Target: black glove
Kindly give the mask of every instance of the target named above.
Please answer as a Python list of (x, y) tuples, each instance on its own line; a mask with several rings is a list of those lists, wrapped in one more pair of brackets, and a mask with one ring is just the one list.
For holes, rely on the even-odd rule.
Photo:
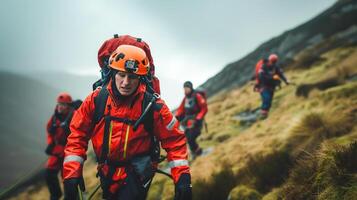
[(191, 178), (190, 174), (189, 174), (186, 173), (181, 175), (175, 187), (175, 195), (174, 200), (192, 200), (192, 191)]
[(176, 116), (176, 118), (180, 123), (184, 118), (184, 116)]
[(56, 144), (52, 143), (50, 144), (46, 147), (45, 152), (47, 155), (52, 155), (52, 152), (55, 145)]
[(85, 187), (83, 177), (79, 177), (81, 178), (72, 178), (64, 180), (64, 191), (65, 195), (64, 199), (67, 200), (73, 200), (80, 199), (79, 196), (81, 195), (78, 190), (78, 185), (79, 187), (79, 189), (83, 192), (85, 191)]
[(197, 128), (202, 127), (203, 120), (202, 119), (200, 120), (195, 120), (195, 127), (199, 127)]

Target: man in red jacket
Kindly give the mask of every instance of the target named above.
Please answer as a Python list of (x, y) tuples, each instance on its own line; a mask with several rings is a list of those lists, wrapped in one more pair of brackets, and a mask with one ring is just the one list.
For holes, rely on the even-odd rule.
[[(157, 94), (147, 93), (146, 86), (143, 82), (143, 76), (147, 75), (150, 70), (148, 58), (142, 49), (131, 45), (120, 45), (111, 55), (109, 59), (109, 66), (111, 70), (111, 78), (107, 85), (92, 92), (84, 101), (81, 107), (76, 111), (70, 126), (71, 131), (65, 150), (65, 155), (63, 167), (63, 171), (66, 199), (75, 199), (78, 194), (77, 187), (84, 189), (81, 183), (83, 183), (82, 174), (83, 163), (86, 158), (86, 154), (89, 138), (92, 142), (94, 151), (97, 157), (98, 165), (98, 174), (100, 178), (104, 199), (145, 199), (157, 165), (157, 141), (161, 142), (161, 147), (166, 150), (172, 177), (175, 184), (175, 200), (192, 199), (191, 180), (187, 157), (187, 150), (185, 136), (179, 129), (179, 124), (164, 102)], [(105, 106), (100, 106), (101, 102)]]
[(184, 88), (185, 96), (182, 102), (176, 112), (176, 117), (181, 123), (184, 127), (186, 136), (188, 140), (189, 146), (193, 156), (198, 156), (202, 153), (202, 149), (201, 149), (195, 139), (201, 134), (201, 130), (203, 125), (203, 120), (208, 110), (206, 100), (202, 94), (198, 92), (193, 89), (193, 84), (189, 81), (184, 82)]
[(277, 65), (278, 57), (276, 54), (271, 54), (268, 59), (264, 59), (264, 61), (261, 65), (259, 69), (256, 69), (257, 83), (258, 83), (257, 87), (257, 91), (259, 91), (262, 99), (261, 112), (260, 118), (265, 120), (268, 116), (272, 103), (276, 87), (280, 87), (281, 80), (282, 80), (288, 85), (289, 83), (283, 72), (281, 68)]
[(73, 110), (70, 106), (72, 99), (70, 95), (66, 93), (61, 93), (57, 98), (57, 104), (54, 115), (50, 118), (47, 124), (47, 143), (48, 145), (45, 151), (48, 156), (48, 160), (46, 164), (46, 180), (50, 194), (50, 199), (55, 200), (59, 199), (62, 195), (61, 189), (59, 183), (58, 177), (58, 173), (62, 168), (63, 161), (64, 155), (64, 148), (66, 144), (67, 137), (69, 134), (69, 124), (71, 120)]

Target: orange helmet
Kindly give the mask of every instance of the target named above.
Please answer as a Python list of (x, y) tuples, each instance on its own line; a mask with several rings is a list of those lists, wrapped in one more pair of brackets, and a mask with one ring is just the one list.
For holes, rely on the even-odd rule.
[(145, 51), (138, 47), (130, 45), (120, 45), (111, 55), (109, 59), (109, 67), (116, 70), (133, 73), (139, 75), (147, 75), (150, 69), (149, 60), (146, 55)]
[(278, 60), (278, 56), (275, 54), (271, 54), (269, 57), (270, 64), (271, 63), (276, 63)]
[(64, 93), (60, 93), (57, 98), (57, 103), (64, 103), (68, 104), (72, 103), (72, 98), (68, 93), (62, 92)]

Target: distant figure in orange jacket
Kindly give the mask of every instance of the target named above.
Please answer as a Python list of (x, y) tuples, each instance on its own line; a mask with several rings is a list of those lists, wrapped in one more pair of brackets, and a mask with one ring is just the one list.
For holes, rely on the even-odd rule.
[(193, 83), (187, 80), (184, 84), (184, 90), (185, 96), (182, 102), (176, 112), (176, 118), (180, 121), (183, 126), (185, 130), (185, 134), (188, 140), (189, 146), (193, 156), (197, 156), (201, 154), (202, 150), (196, 141), (196, 138), (201, 134), (201, 130), (203, 125), (203, 120), (208, 110), (206, 100), (203, 94), (193, 89)]
[(109, 57), (110, 79), (108, 83), (92, 92), (84, 101), (82, 105), (75, 113), (70, 126), (71, 132), (65, 150), (65, 156), (63, 166), (63, 171), (65, 194), (65, 199), (76, 199), (79, 193), (78, 187), (84, 190), (82, 172), (89, 140), (92, 141), (94, 151), (97, 157), (99, 175), (104, 199), (140, 200), (145, 199), (157, 167), (157, 145), (160, 141), (161, 147), (166, 150), (171, 173), (175, 187), (175, 200), (188, 200), (192, 199), (191, 178), (187, 158), (188, 158), (185, 135), (179, 129), (179, 124), (162, 99), (156, 94), (149, 93), (143, 79), (150, 71), (149, 62), (146, 54), (141, 48), (130, 45), (120, 45)]
[(48, 145), (45, 151), (48, 156), (48, 160), (46, 164), (46, 180), (47, 184), (50, 194), (50, 200), (56, 200), (61, 198), (62, 194), (58, 178), (58, 174), (62, 169), (63, 160), (64, 156), (64, 148), (66, 144), (67, 138), (70, 132), (69, 127), (70, 122), (72, 117), (73, 111), (72, 107), (69, 105), (72, 103), (72, 99), (70, 95), (66, 93), (61, 93), (57, 98), (57, 104), (53, 116), (49, 120), (47, 124), (47, 143)]

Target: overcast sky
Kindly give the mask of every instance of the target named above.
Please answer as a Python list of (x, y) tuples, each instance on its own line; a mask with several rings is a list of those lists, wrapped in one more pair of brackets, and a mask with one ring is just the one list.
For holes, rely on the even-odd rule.
[(222, 0), (218, 1), (208, 0), (160, 0), (155, 1), (145, 0), (116, 1), (70, 0), (53, 1), (49, 0), (1, 0), (0, 5), (0, 68), (21, 71), (37, 69), (61, 70), (82, 75), (89, 74), (99, 74), (99, 68), (97, 62), (97, 51), (103, 41), (111, 37), (114, 33), (131, 35), (143, 38), (150, 45), (157, 71), (157, 75), (160, 79), (163, 97), (172, 109), (177, 106), (183, 96), (182, 83), (186, 80), (191, 80), (197, 86), (221, 70), (225, 65), (238, 59), (253, 50), (263, 42), (310, 19), (332, 5), (336, 0), (311, 0), (307, 1), (281, 0)]

